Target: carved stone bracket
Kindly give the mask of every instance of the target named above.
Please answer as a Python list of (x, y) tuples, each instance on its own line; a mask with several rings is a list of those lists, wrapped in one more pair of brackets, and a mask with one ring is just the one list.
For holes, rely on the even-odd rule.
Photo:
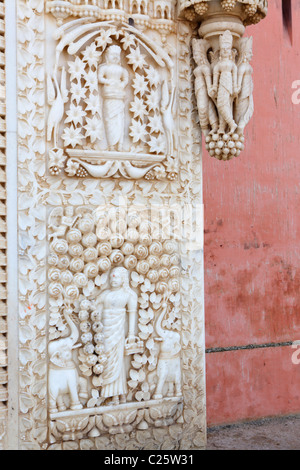
[(252, 56), (252, 38), (242, 38), (246, 26), (257, 23), (267, 15), (267, 0), (192, 0), (190, 1), (182, 1), (180, 7), (181, 14), (188, 20), (200, 22), (199, 34), (200, 39), (193, 39), (193, 53), (196, 66), (194, 71), (195, 79), (195, 90), (199, 114), (199, 120), (205, 139), (206, 147), (211, 156), (226, 161), (238, 156), (244, 148), (244, 130), (254, 113), (252, 70), (250, 63)]

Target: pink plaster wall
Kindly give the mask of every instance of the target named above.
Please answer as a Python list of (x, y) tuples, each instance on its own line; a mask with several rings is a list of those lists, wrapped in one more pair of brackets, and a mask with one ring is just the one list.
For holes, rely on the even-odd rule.
[[(254, 86), (255, 114), (246, 131), (246, 150), (236, 159), (229, 162), (221, 162), (212, 158), (204, 151), (205, 254), (206, 348), (223, 348), (300, 340), (300, 106), (292, 104), (292, 83), (300, 78), (300, 0), (293, 0), (293, 44), (282, 25), (281, 0), (270, 0), (268, 17), (258, 25), (247, 29), (247, 35), (254, 35)], [(266, 416), (300, 412), (300, 367), (291, 363), (292, 348), (287, 346), (262, 349), (207, 354), (207, 397), (209, 425), (232, 422)]]

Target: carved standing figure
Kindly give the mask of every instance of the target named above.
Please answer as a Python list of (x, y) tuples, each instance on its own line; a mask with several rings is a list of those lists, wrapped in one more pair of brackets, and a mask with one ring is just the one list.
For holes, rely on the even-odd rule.
[(239, 94), (236, 103), (235, 112), (235, 116), (238, 127), (238, 133), (242, 136), (246, 126), (249, 122), (254, 112), (253, 93), (253, 83), (252, 76), (253, 70), (250, 64), (252, 57), (252, 53), (253, 37), (249, 38), (244, 38), (240, 39), (240, 60), (238, 66), (238, 90)]
[[(159, 337), (155, 340), (161, 342), (159, 357), (156, 371), (154, 373), (149, 375), (150, 383), (153, 375), (157, 375), (157, 383), (153, 399), (161, 399), (163, 396), (163, 389), (165, 384), (168, 384), (168, 389), (167, 396), (171, 397), (175, 396), (178, 397), (182, 397), (181, 386), (181, 361), (180, 357), (181, 345), (181, 338), (179, 333), (175, 331), (172, 331), (162, 328), (162, 322), (167, 310), (167, 304), (164, 304), (155, 326), (156, 332)], [(174, 385), (175, 387), (175, 395), (174, 394)]]
[(102, 93), (103, 99), (103, 111), (106, 135), (109, 151), (115, 150), (116, 145), (118, 151), (122, 151), (123, 149), (125, 129), (125, 89), (129, 80), (129, 75), (126, 69), (121, 64), (121, 47), (114, 45), (107, 48), (106, 55), (106, 63), (102, 64), (99, 68), (98, 78), (100, 85), (103, 85)]
[(103, 385), (101, 391), (101, 397), (106, 398), (113, 397), (112, 404), (118, 404), (121, 397), (121, 403), (126, 402), (127, 386), (125, 359), (126, 315), (129, 314), (129, 323), (127, 343), (134, 344), (135, 340), (134, 334), (137, 311), (137, 294), (129, 287), (129, 273), (125, 268), (119, 267), (113, 269), (110, 274), (110, 288), (101, 293), (96, 300), (96, 307), (102, 316), (104, 343), (104, 353), (107, 358), (104, 371), (102, 375)]
[(206, 40), (202, 39), (198, 40), (194, 39), (192, 44), (193, 46), (193, 55), (197, 66), (194, 71), (195, 79), (195, 90), (197, 102), (200, 125), (204, 135), (208, 135), (211, 130), (215, 133), (218, 131), (218, 123), (219, 125), (218, 117), (215, 106), (209, 95), (209, 92), (212, 87), (212, 74), (211, 65), (208, 60), (207, 56), (208, 44)]
[(237, 67), (233, 59), (233, 53), (232, 49), (233, 41), (233, 37), (230, 31), (226, 31), (223, 35), (220, 36), (220, 57), (218, 62), (215, 66), (213, 72), (213, 85), (209, 93), (212, 99), (216, 100), (217, 109), (218, 109), (220, 124), (219, 133), (224, 134), (226, 131), (226, 126), (229, 125), (229, 133), (232, 134), (236, 131), (237, 125), (233, 118), (233, 102), (237, 94)]
[(70, 401), (70, 410), (76, 410), (82, 409), (82, 405), (78, 397), (88, 398), (87, 385), (87, 381), (83, 378), (79, 376), (76, 365), (73, 359), (73, 350), (79, 346), (76, 346), (79, 336), (78, 329), (70, 317), (73, 309), (65, 307), (64, 312), (65, 319), (70, 329), (70, 335), (65, 338), (61, 338), (50, 342), (48, 346), (48, 351), (50, 360), (49, 369), (49, 375), (48, 379), (50, 412), (65, 411), (67, 408), (63, 397), (68, 394)]

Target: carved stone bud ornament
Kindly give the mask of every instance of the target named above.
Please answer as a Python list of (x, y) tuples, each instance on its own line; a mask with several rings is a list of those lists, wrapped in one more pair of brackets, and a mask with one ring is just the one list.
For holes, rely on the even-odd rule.
[(246, 26), (256, 24), (267, 15), (267, 0), (192, 0), (181, 2), (181, 13), (187, 20), (201, 23), (199, 30), (200, 39), (194, 39), (192, 45), (194, 58), (196, 65), (194, 70), (195, 80), (195, 90), (199, 115), (200, 125), (205, 138), (206, 149), (212, 157), (226, 161), (239, 156), (245, 145), (244, 130), (254, 113), (252, 70), (250, 63), (252, 56), (252, 38), (242, 38)]

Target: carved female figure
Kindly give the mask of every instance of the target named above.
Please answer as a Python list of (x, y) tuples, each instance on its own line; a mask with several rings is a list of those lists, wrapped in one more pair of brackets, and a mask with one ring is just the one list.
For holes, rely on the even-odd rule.
[(194, 71), (195, 79), (195, 88), (200, 124), (204, 135), (208, 135), (211, 129), (215, 133), (218, 129), (218, 118), (215, 106), (208, 94), (212, 87), (212, 75), (211, 66), (207, 58), (208, 42), (203, 39), (198, 40), (194, 39), (193, 42), (193, 55), (197, 66)]
[(253, 38), (242, 38), (240, 41), (240, 61), (238, 65), (238, 90), (239, 94), (236, 102), (235, 113), (236, 121), (238, 125), (238, 133), (242, 135), (246, 126), (249, 122), (254, 112), (253, 95), (253, 83), (252, 76), (253, 70), (250, 64), (252, 57), (252, 50)]
[(123, 150), (125, 127), (125, 89), (129, 80), (129, 75), (126, 69), (121, 66), (121, 47), (114, 45), (109, 47), (108, 48), (106, 54), (106, 62), (99, 67), (98, 79), (100, 84), (103, 85), (102, 93), (103, 99), (103, 111), (105, 126), (106, 136), (109, 150), (114, 150), (116, 145), (119, 151)]
[(127, 391), (127, 385), (125, 363), (125, 346), (126, 324), (126, 315), (128, 312), (129, 320), (128, 341), (134, 343), (134, 336), (135, 322), (137, 311), (137, 294), (129, 287), (129, 277), (128, 272), (125, 268), (119, 267), (112, 270), (110, 276), (110, 288), (101, 293), (97, 299), (96, 304), (98, 311), (102, 313), (104, 344), (105, 354), (107, 358), (104, 371), (102, 375), (103, 383), (100, 395), (104, 398), (113, 397), (113, 403), (118, 404), (121, 397), (121, 402), (125, 402)]
[(237, 125), (233, 118), (233, 101), (237, 94), (237, 66), (232, 58), (233, 54), (232, 48), (233, 42), (233, 38), (230, 31), (226, 31), (223, 35), (220, 36), (220, 57), (219, 62), (215, 65), (213, 73), (213, 86), (209, 93), (212, 99), (216, 99), (217, 108), (218, 108), (220, 122), (219, 133), (225, 134), (227, 124), (230, 128), (229, 133), (233, 134), (237, 127)]

